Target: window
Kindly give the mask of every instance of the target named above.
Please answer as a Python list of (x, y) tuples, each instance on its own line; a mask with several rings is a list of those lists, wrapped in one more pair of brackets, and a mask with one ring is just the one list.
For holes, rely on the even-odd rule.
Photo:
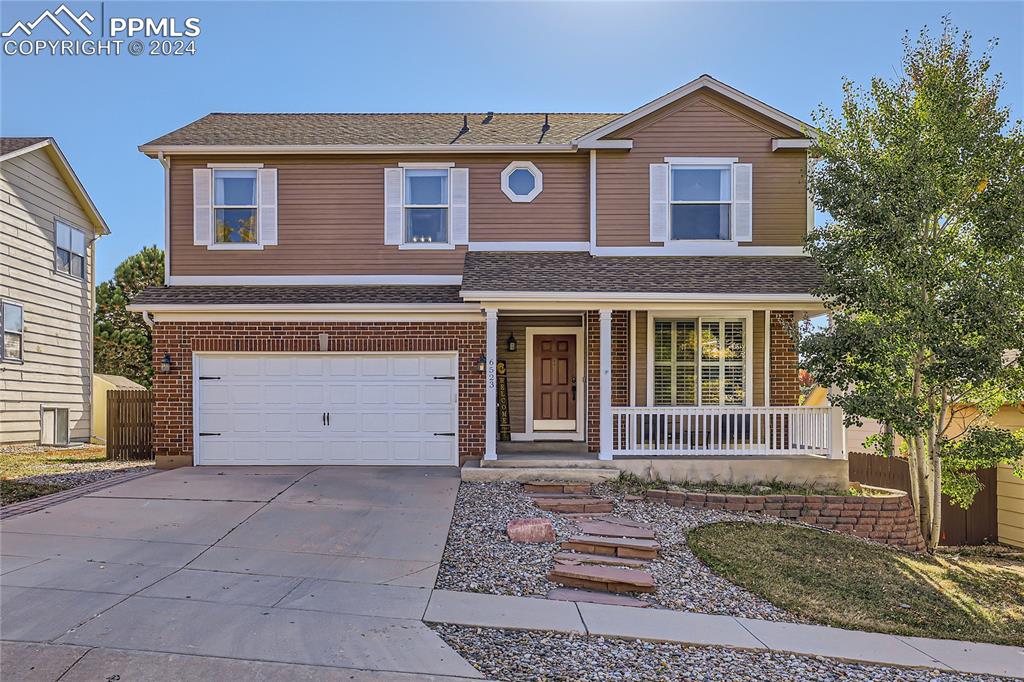
[(85, 232), (58, 221), (55, 225), (56, 248), (55, 246), (55, 270), (85, 280), (85, 261), (86, 245)]
[(746, 367), (745, 324), (743, 320), (697, 318), (676, 320), (654, 320), (654, 401), (656, 405), (743, 405), (746, 401)]
[(257, 171), (245, 169), (214, 169), (214, 242), (218, 244), (241, 245), (258, 243), (257, 208)]
[(541, 172), (533, 163), (526, 161), (512, 161), (504, 170), (501, 175), (502, 191), (512, 202), (529, 202), (542, 192), (543, 186), (543, 177)]
[(729, 240), (731, 236), (730, 226), (732, 203), (732, 174), (730, 165), (671, 165), (670, 208), (671, 240)]
[(445, 169), (419, 169), (407, 168), (404, 173), (405, 181), (404, 203), (405, 219), (405, 242), (412, 244), (447, 244), (449, 240), (448, 230), (449, 192), (449, 171)]
[(22, 305), (8, 301), (3, 301), (0, 305), (0, 325), (3, 331), (3, 344), (0, 350), (0, 359), (19, 362), (23, 360), (23, 334), (24, 322)]

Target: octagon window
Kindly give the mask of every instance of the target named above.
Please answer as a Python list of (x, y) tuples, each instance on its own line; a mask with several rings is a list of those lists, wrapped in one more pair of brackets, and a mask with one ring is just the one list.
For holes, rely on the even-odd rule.
[(501, 187), (505, 195), (513, 202), (530, 202), (541, 193), (543, 186), (542, 172), (532, 163), (527, 161), (513, 161), (504, 170), (501, 175)]

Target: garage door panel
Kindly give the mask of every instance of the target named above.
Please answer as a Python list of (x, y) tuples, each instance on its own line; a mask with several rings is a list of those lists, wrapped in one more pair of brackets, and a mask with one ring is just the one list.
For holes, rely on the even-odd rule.
[[(198, 438), (198, 464), (423, 464), (454, 465), (457, 461), (457, 438), (433, 434), (457, 432), (457, 382), (444, 377), (453, 376), (458, 363), (454, 355), (400, 355), (394, 354), (313, 356), (268, 354), (247, 356), (197, 356), (197, 372), (221, 378), (197, 383), (196, 418), (200, 431), (221, 435)], [(324, 413), (330, 413), (330, 425), (325, 424)]]

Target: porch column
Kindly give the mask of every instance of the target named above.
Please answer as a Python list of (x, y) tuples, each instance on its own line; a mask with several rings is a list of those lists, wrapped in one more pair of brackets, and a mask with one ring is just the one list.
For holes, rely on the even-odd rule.
[(829, 451), (827, 457), (830, 459), (842, 459), (844, 460), (848, 458), (843, 409), (839, 407), (831, 406), (829, 414), (829, 422), (830, 444)]
[(611, 331), (612, 309), (599, 309), (600, 331), (599, 341), (600, 401), (600, 445), (599, 460), (612, 460), (613, 429), (611, 405), (612, 389), (612, 366)]
[(485, 437), (484, 460), (497, 460), (496, 447), (497, 434), (496, 413), (496, 386), (497, 324), (497, 309), (488, 307), (485, 311), (486, 319), (486, 336), (485, 355), (486, 359), (485, 398)]

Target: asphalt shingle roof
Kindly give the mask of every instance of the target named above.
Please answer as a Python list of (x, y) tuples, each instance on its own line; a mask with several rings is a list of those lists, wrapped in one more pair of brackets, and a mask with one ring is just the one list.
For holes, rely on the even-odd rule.
[[(437, 145), (564, 144), (617, 118), (621, 114), (581, 113), (466, 113), (468, 132), (462, 132), (464, 113), (399, 113), (395, 114), (309, 113), (212, 113), (156, 139), (143, 146), (199, 145)], [(545, 115), (550, 127), (544, 132)]]
[(5, 155), (26, 147), (30, 146), (48, 139), (48, 137), (0, 137), (0, 156)]
[(809, 257), (751, 256), (594, 256), (579, 252), (477, 252), (466, 253), (462, 289), (467, 292), (490, 291), (621, 293), (738, 294), (810, 294), (822, 281), (821, 270)]
[(418, 286), (396, 285), (367, 286), (363, 285), (325, 286), (303, 286), (299, 285), (277, 286), (256, 285), (246, 286), (212, 286), (162, 286), (148, 287), (131, 301), (132, 305), (199, 305), (203, 306), (317, 304), (448, 304), (462, 303), (457, 285), (429, 285)]

